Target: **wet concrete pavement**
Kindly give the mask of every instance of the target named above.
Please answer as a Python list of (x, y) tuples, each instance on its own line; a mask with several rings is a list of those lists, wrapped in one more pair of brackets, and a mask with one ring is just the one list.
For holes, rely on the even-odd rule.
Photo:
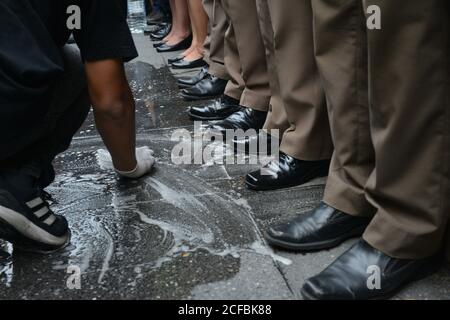
[[(166, 63), (166, 59), (176, 54), (158, 55), (143, 34), (134, 34), (141, 57), (127, 65), (127, 71), (137, 102), (138, 146), (150, 146), (158, 160), (152, 175), (138, 181), (121, 181), (111, 172), (100, 168), (96, 150), (103, 148), (91, 115), (75, 139), (70, 150), (58, 158), (55, 165), (59, 174), (55, 182), (48, 190), (54, 197), (53, 209), (67, 217), (72, 228), (72, 242), (64, 251), (45, 256), (19, 253), (9, 244), (0, 241), (0, 299), (260, 299), (300, 299), (299, 290), (305, 279), (317, 273), (330, 263), (354, 241), (348, 242), (333, 250), (302, 255), (271, 250), (263, 240), (262, 231), (271, 223), (288, 219), (299, 212), (305, 212), (318, 204), (322, 196), (325, 179), (319, 179), (301, 187), (272, 192), (253, 192), (244, 188), (243, 175), (259, 167), (254, 165), (173, 165), (170, 153), (177, 142), (170, 139), (175, 129), (193, 130), (193, 125), (186, 115), (188, 107), (199, 103), (187, 103), (179, 97), (174, 76)], [(450, 297), (450, 269), (444, 267), (439, 273), (407, 288), (396, 298), (403, 299), (444, 299)], [(67, 283), (69, 277), (68, 268), (75, 266), (81, 270), (81, 290), (69, 289)]]

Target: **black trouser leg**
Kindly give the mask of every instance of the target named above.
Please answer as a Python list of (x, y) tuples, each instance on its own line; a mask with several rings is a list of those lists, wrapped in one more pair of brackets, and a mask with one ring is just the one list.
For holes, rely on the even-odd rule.
[[(39, 183), (41, 187), (46, 187), (54, 180), (54, 174), (52, 164), (55, 157), (69, 147), (73, 137), (85, 120), (88, 114), (90, 107), (86, 79), (83, 66), (78, 49), (73, 46), (66, 46), (61, 51), (65, 64), (65, 72), (55, 87), (50, 109), (42, 125), (46, 128), (45, 132), (40, 139), (36, 140), (32, 145), (24, 147), (19, 153), (7, 160), (7, 162), (14, 172), (29, 175), (39, 179)], [(24, 133), (25, 134), (34, 134), (32, 132)]]

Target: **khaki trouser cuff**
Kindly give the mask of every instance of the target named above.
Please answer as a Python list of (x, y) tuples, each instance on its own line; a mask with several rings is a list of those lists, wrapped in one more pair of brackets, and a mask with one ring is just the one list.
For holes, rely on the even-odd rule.
[(267, 112), (269, 111), (270, 100), (270, 96), (264, 97), (257, 94), (247, 89), (245, 89), (240, 100), (241, 101), (241, 105), (258, 111)]
[(358, 192), (351, 189), (349, 185), (336, 178), (332, 172), (330, 172), (325, 190), (323, 201), (328, 205), (343, 212), (354, 216), (369, 217), (373, 216), (375, 210), (366, 199), (364, 192)]
[(224, 80), (230, 80), (230, 77), (225, 66), (222, 64), (214, 62), (210, 60), (208, 63), (209, 65), (209, 73), (212, 75)]
[(422, 234), (418, 234), (417, 229), (411, 230), (411, 232), (405, 230), (406, 226), (396, 226), (391, 220), (387, 221), (382, 214), (377, 214), (372, 221), (363, 235), (363, 239), (373, 247), (393, 258), (402, 259), (422, 259), (430, 257), (436, 254), (442, 248), (443, 235), (442, 228), (438, 228), (434, 231), (427, 231)]

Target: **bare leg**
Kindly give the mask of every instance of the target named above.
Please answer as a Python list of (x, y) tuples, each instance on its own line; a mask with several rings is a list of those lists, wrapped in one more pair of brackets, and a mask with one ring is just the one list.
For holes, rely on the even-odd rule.
[(208, 31), (208, 17), (203, 7), (202, 0), (188, 0), (189, 6), (189, 11), (191, 20), (191, 24), (193, 32), (193, 39), (191, 47), (186, 51), (186, 60), (191, 61), (203, 58), (204, 54), (204, 43), (206, 39)]
[(177, 27), (176, 12), (176, 0), (169, 0), (172, 17), (172, 22), (171, 20), (172, 25), (171, 30), (167, 36), (161, 41), (166, 42), (172, 36), (173, 32)]
[(173, 45), (178, 43), (185, 39), (185, 38), (189, 36), (190, 32), (190, 24), (189, 13), (188, 9), (187, 0), (171, 0), (171, 7), (173, 16), (172, 21), (173, 21), (171, 33), (163, 40), (169, 45)]

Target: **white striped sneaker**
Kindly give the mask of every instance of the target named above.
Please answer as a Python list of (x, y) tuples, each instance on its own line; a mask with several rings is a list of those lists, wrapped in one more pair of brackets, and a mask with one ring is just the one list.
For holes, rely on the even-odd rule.
[(53, 213), (44, 197), (43, 192), (39, 192), (36, 196), (24, 203), (17, 200), (11, 193), (4, 189), (0, 189), (0, 237), (14, 244), (17, 248), (25, 251), (40, 252), (51, 252), (66, 246), (70, 240), (70, 233), (67, 221), (64, 217)]

